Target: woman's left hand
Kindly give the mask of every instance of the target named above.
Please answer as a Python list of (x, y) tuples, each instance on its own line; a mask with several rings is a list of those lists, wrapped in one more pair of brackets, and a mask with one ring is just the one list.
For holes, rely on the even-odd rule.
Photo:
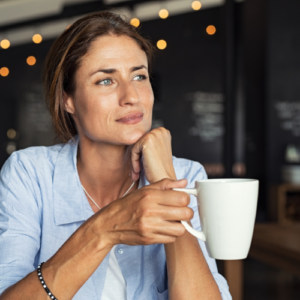
[(138, 140), (133, 146), (131, 152), (131, 176), (133, 181), (135, 181), (139, 178), (139, 174), (141, 169), (140, 160), (141, 156), (143, 156), (143, 167), (145, 172), (145, 176), (149, 183), (154, 183), (163, 179), (168, 178), (176, 180), (175, 170), (174, 170), (172, 158), (171, 135), (169, 131), (163, 127), (159, 127), (154, 129), (147, 133)]

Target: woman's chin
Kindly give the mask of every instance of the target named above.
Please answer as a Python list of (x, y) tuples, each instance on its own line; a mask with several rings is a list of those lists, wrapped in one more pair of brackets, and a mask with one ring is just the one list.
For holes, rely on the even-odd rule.
[(127, 133), (123, 135), (122, 136), (121, 141), (122, 139), (122, 144), (131, 145), (135, 144), (141, 137), (147, 133), (147, 131), (143, 130), (138, 130), (140, 131), (130, 132), (132, 133)]

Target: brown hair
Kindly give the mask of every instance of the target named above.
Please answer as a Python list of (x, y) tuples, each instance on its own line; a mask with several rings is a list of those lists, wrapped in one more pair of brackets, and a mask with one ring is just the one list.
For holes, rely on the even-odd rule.
[(63, 92), (72, 95), (75, 91), (75, 74), (79, 67), (80, 62), (83, 56), (87, 53), (91, 43), (98, 37), (111, 34), (119, 35), (125, 35), (135, 40), (141, 48), (147, 54), (149, 74), (151, 70), (151, 63), (154, 51), (154, 47), (151, 42), (140, 35), (136, 28), (125, 21), (117, 14), (107, 11), (102, 11), (90, 14), (78, 20), (62, 33), (54, 43), (51, 48), (45, 60), (43, 72), (43, 79), (46, 102), (52, 118), (57, 136), (64, 142), (66, 142), (71, 139), (78, 133), (73, 119), (69, 113), (64, 110)]

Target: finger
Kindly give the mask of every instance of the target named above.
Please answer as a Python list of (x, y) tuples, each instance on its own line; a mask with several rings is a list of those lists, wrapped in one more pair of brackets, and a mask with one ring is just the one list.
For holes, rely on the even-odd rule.
[(139, 173), (134, 173), (133, 169), (132, 168), (130, 174), (132, 181), (137, 181), (138, 180), (140, 176)]
[(176, 241), (176, 237), (168, 236), (161, 235), (157, 236), (155, 244), (165, 244), (174, 243)]
[(144, 239), (134, 244), (137, 245), (142, 245), (159, 244), (165, 244), (172, 243), (176, 241), (177, 236), (172, 236), (160, 234), (156, 234), (151, 238)]
[(171, 243), (176, 241), (177, 236), (151, 233), (147, 237), (145, 236), (141, 236), (138, 234), (134, 232), (130, 232), (125, 235), (121, 241), (122, 244), (133, 245), (141, 245), (160, 244), (164, 244)]
[(160, 221), (147, 225), (147, 230), (140, 231), (140, 230), (128, 230), (123, 231), (123, 238), (121, 238), (121, 243), (124, 244), (138, 245), (142, 244), (146, 245), (147, 244), (166, 243), (175, 241), (176, 237), (182, 236), (186, 231), (186, 230), (182, 224), (178, 222)]
[(185, 227), (179, 222), (175, 222), (165, 221), (163, 224), (158, 227), (157, 227), (156, 231), (154, 228), (153, 233), (155, 234), (159, 234), (164, 236), (177, 237), (182, 236), (186, 231)]
[(156, 189), (165, 190), (170, 190), (174, 188), (185, 188), (187, 184), (188, 183), (186, 179), (174, 180), (167, 178), (166, 178), (150, 185), (149, 187)]
[[(153, 203), (158, 205), (167, 206), (188, 206), (190, 202), (190, 197), (188, 193), (171, 190), (160, 190), (148, 188), (151, 186), (147, 186), (139, 190), (139, 193), (143, 193), (143, 198), (145, 202), (146, 206), (148, 206), (148, 203)], [(155, 209), (160, 209), (159, 207), (155, 207)]]
[(193, 218), (194, 214), (194, 210), (188, 207), (162, 207), (164, 208), (160, 210), (159, 217), (166, 221), (189, 221)]
[(186, 231), (185, 227), (179, 222), (177, 221), (156, 221), (155, 223), (151, 223), (147, 225), (147, 231), (139, 232), (138, 233), (142, 239), (153, 239), (157, 237), (157, 235), (160, 235), (172, 237), (178, 237), (184, 234)]
[(140, 140), (132, 147), (131, 154), (131, 160), (132, 170), (133, 174), (137, 174), (139, 173), (141, 169), (140, 165), (140, 161), (143, 149), (143, 146), (141, 140)]

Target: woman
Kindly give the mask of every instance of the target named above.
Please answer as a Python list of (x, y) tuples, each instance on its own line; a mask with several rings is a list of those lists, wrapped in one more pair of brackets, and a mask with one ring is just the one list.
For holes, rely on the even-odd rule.
[(2, 168), (0, 190), (0, 299), (118, 299), (231, 299), (226, 282), (217, 271), (215, 261), (208, 256), (205, 245), (186, 232), (179, 220), (191, 221), (195, 228), (200, 226), (195, 199), (189, 204), (190, 198), (187, 194), (171, 190), (178, 187), (192, 186), (195, 180), (205, 178), (205, 172), (199, 163), (172, 157), (170, 132), (163, 128), (151, 130), (152, 109), (154, 99), (149, 77), (152, 52), (152, 45), (139, 35), (134, 27), (128, 24), (118, 16), (109, 12), (98, 12), (80, 19), (64, 32), (53, 45), (46, 60), (44, 74), (45, 93), (56, 131), (66, 143), (49, 147), (34, 147), (13, 153)]

